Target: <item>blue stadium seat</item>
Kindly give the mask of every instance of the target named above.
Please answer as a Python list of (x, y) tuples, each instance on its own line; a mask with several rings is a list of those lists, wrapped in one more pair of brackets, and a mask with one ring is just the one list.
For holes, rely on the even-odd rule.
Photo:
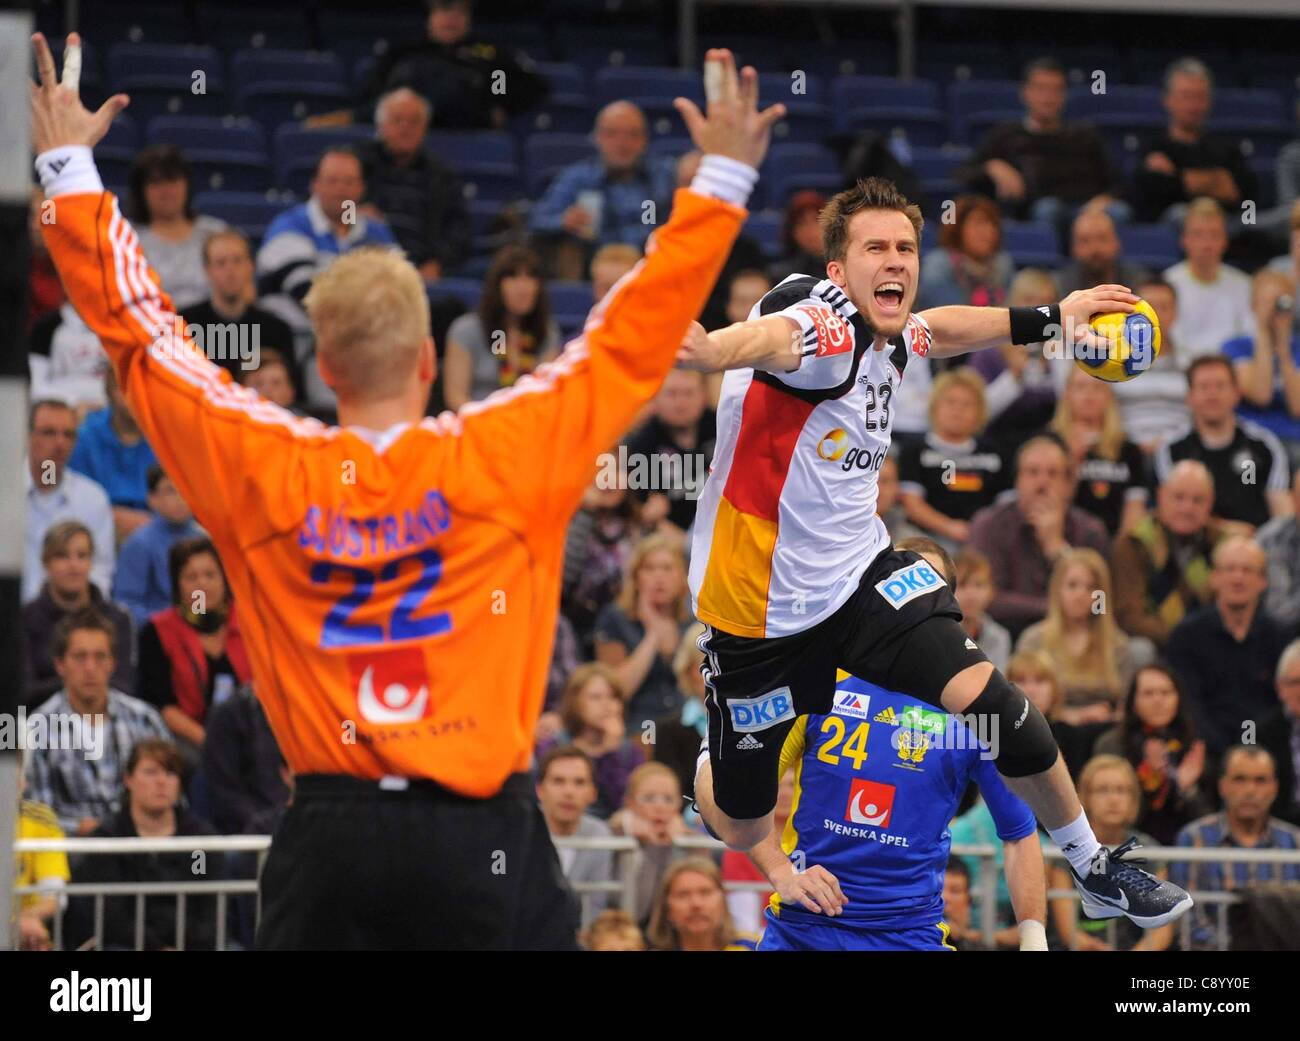
[(765, 257), (773, 260), (779, 258), (782, 252), (781, 231), (784, 216), (779, 210), (764, 210), (750, 213), (741, 231), (756, 242)]
[(1157, 87), (1116, 83), (1108, 78), (1105, 93), (1094, 93), (1090, 85), (1081, 85), (1070, 88), (1067, 100), (1066, 118), (1081, 120), (1114, 119), (1132, 114), (1142, 118), (1154, 115), (1162, 121), (1167, 118), (1162, 107), (1161, 89)]
[(593, 130), (596, 114), (596, 108), (585, 98), (551, 97), (539, 108), (514, 114), (508, 122), (509, 129), (522, 143), (532, 133), (586, 134)]
[(1053, 268), (1061, 264), (1064, 260), (1056, 230), (1052, 225), (1044, 222), (1026, 222), (1004, 221), (1002, 225), (1002, 245), (1018, 266), (1039, 266)]
[(564, 322), (560, 320), (559, 315), (578, 315), (578, 325), (593, 305), (592, 290), (590, 283), (585, 281), (549, 280), (545, 287), (552, 312), (557, 316), (557, 322), (563, 326)]
[(765, 198), (769, 206), (784, 208), (792, 194), (798, 191), (805, 190), (817, 191), (828, 197), (834, 194), (845, 187), (845, 179), (841, 173), (820, 173), (804, 170), (795, 169), (774, 174), (769, 180)]
[(1137, 224), (1130, 223), (1117, 227), (1125, 260), (1159, 271), (1178, 262), (1181, 257), (1178, 228), (1167, 224)]
[(277, 127), (273, 136), (273, 155), (277, 186), (304, 195), (321, 153), (328, 147), (350, 145), (375, 137), (374, 126), (361, 124), (343, 127), (331, 127), (310, 129), (294, 124)]
[(939, 148), (923, 147), (912, 148), (911, 169), (920, 179), (949, 177), (956, 169), (970, 161), (972, 156), (971, 149), (957, 146), (944, 146)]
[(115, 91), (132, 91), (138, 86), (148, 86), (160, 83), (170, 85), (179, 80), (188, 85), (194, 72), (202, 71), (209, 83), (223, 81), (224, 73), (221, 56), (216, 49), (208, 46), (175, 46), (160, 44), (132, 43), (116, 43), (109, 47), (107, 55), (108, 80)]
[(492, 229), (502, 208), (496, 200), (475, 198), (467, 202), (466, 207), (470, 221), (473, 246), (473, 252), (480, 255), (491, 252), (497, 245)]
[(917, 72), (919, 76), (944, 82), (949, 82), (997, 77), (1011, 68), (1018, 74), (1014, 57), (1009, 48), (994, 44), (983, 44), (965, 40), (959, 43), (927, 42), (918, 47)]
[(840, 112), (840, 128), (852, 131), (872, 130), (887, 136), (900, 135), (912, 146), (938, 147), (947, 141), (950, 135), (949, 118), (940, 110), (909, 112), (905, 111), (883, 112), (873, 106)]
[(536, 71), (547, 79), (550, 89), (550, 97), (576, 96), (583, 97), (587, 94), (588, 88), (587, 76), (585, 70), (577, 64), (564, 62), (537, 62)]
[(940, 107), (940, 91), (934, 83), (923, 81), (906, 82), (883, 76), (854, 75), (837, 77), (832, 81), (830, 89), (830, 104), (836, 112), (848, 109), (875, 108), (890, 112), (934, 111)]
[[(783, 103), (792, 114), (808, 111), (823, 112), (827, 103), (826, 86), (823, 78), (800, 70), (799, 74), (780, 72), (761, 72), (759, 76), (760, 108), (779, 102)], [(803, 93), (795, 93), (795, 88), (800, 88)]]
[(349, 80), (343, 64), (334, 53), (308, 50), (288, 50), (264, 48), (246, 48), (235, 52), (231, 60), (231, 78), (242, 89), (261, 83), (312, 85), (345, 86)]
[(206, 189), (261, 192), (270, 188), (272, 181), (265, 134), (260, 124), (249, 119), (177, 116), (159, 116), (150, 120), (145, 131), (145, 144), (171, 143), (181, 148), (194, 170), (196, 190)]
[(987, 127), (1008, 119), (1023, 119), (1023, 108), (1019, 97), (1020, 83), (1009, 79), (972, 80), (952, 83), (948, 89), (948, 105), (952, 118), (952, 137), (957, 142), (973, 144)]
[(104, 137), (95, 147), (94, 151), (97, 162), (106, 158), (125, 162), (129, 164), (141, 145), (138, 123), (128, 113), (121, 113), (114, 119)]
[(193, 42), (191, 35), (192, 30), (185, 4), (176, 3), (141, 3), (134, 0), (117, 0), (113, 3), (88, 3), (80, 5), (80, 19), (78, 28), (83, 37), (104, 45), (111, 42), (123, 41), (181, 45)]
[(228, 51), (250, 47), (261, 48), (306, 49), (311, 46), (311, 32), (304, 12), (280, 11), (267, 10), (264, 4), (254, 10), (234, 10), (227, 2), (201, 4), (198, 13), (199, 27), (205, 41)]
[(598, 106), (617, 100), (629, 100), (639, 105), (650, 103), (657, 110), (670, 105), (674, 97), (685, 96), (703, 103), (703, 88), (701, 78), (697, 72), (673, 68), (636, 66), (632, 67), (614, 67), (601, 69), (593, 79), (594, 93)]
[(518, 169), (514, 164), (478, 164), (466, 167), (456, 171), (463, 182), (467, 200), (493, 200), (503, 203), (524, 196), (524, 185), (520, 177)]
[(268, 82), (264, 81), (249, 86), (237, 85), (234, 92), (236, 111), (259, 119), (269, 126), (275, 126), (299, 122), (309, 117), (349, 107), (351, 102), (350, 91), (342, 86), (319, 83)]
[(822, 144), (832, 136), (835, 127), (828, 109), (820, 114), (805, 112), (792, 119), (784, 119), (773, 125), (772, 140), (778, 142), (806, 144)]
[(973, 112), (964, 117), (960, 122), (954, 121), (952, 125), (952, 136), (956, 141), (973, 146), (977, 146), (986, 133), (993, 127), (1003, 123), (1019, 123), (1024, 119), (1023, 109), (993, 110)]
[(196, 194), (194, 201), (195, 212), (216, 217), (238, 228), (255, 241), (262, 238), (269, 223), (280, 213), (292, 205), (291, 197), (270, 193), (227, 191), (204, 191)]
[(1262, 210), (1276, 205), (1276, 173), (1277, 169), (1275, 157), (1253, 158), (1248, 162), (1257, 180), (1257, 190), (1255, 195), (1258, 210)]
[(482, 287), (480, 279), (475, 278), (446, 277), (433, 282), (427, 283), (426, 288), (429, 296), (449, 296), (460, 300), (467, 308), (472, 310), (477, 306)]
[(647, 152), (651, 156), (666, 156), (675, 160), (695, 148), (692, 140), (686, 136), (672, 136), (653, 139), (649, 144)]
[(597, 153), (588, 135), (572, 134), (534, 134), (525, 140), (523, 152), (523, 166), (530, 194), (539, 195), (559, 170), (577, 161), (592, 157)]
[(425, 150), (452, 167), (458, 169), (470, 165), (493, 164), (515, 166), (517, 162), (516, 146), (513, 138), (507, 132), (490, 130), (470, 131), (431, 130), (428, 134), (424, 143)]

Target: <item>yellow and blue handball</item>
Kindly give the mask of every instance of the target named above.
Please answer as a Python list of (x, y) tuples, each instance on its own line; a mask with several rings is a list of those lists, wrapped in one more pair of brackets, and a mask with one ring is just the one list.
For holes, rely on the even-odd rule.
[(1076, 345), (1076, 363), (1093, 377), (1113, 383), (1131, 380), (1145, 372), (1158, 357), (1161, 345), (1161, 334), (1157, 314), (1145, 300), (1139, 300), (1132, 313), (1112, 312), (1094, 315), (1089, 322), (1095, 341), (1090, 345), (1081, 343)]

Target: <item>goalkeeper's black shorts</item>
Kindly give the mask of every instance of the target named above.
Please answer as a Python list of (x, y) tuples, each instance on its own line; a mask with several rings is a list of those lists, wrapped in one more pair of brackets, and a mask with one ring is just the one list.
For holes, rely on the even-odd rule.
[(293, 802), (276, 832), (261, 879), (262, 914), (256, 946), (273, 950), (542, 950), (575, 949), (580, 907), (565, 879), (527, 774), (514, 774), (497, 795), (484, 800), (459, 796), (430, 781), (399, 781), (397, 789), (345, 775), (302, 775), (297, 778)]

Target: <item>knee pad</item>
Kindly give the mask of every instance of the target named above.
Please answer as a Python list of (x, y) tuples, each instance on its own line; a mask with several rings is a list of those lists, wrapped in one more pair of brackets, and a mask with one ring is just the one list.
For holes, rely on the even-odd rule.
[(1020, 688), (1005, 678), (1000, 671), (995, 670), (981, 693), (962, 714), (991, 718), (996, 744), (991, 750), (996, 752), (995, 761), (999, 773), (1007, 777), (1022, 777), (1044, 772), (1053, 766), (1059, 754), (1058, 747), (1047, 721)]

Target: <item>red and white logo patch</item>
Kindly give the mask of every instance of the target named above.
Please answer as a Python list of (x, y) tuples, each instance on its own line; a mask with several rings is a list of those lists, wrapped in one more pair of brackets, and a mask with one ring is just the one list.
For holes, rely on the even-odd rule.
[(808, 306), (803, 306), (799, 308), (810, 316), (815, 331), (817, 343), (816, 357), (821, 357), (838, 354), (850, 350), (852, 346), (848, 323), (838, 315), (827, 308)]
[(351, 679), (357, 694), (358, 710), (363, 719), (376, 724), (412, 723), (427, 715), (430, 708), (428, 673), (423, 654), (419, 648), (411, 647), (388, 651), (377, 651), (348, 656), (347, 662)]
[(919, 356), (924, 357), (928, 354), (931, 346), (931, 332), (927, 325), (910, 315), (907, 320), (907, 325), (911, 335), (911, 350)]
[(851, 823), (862, 824), (885, 828), (889, 827), (896, 789), (891, 785), (864, 779), (854, 779), (851, 784), (848, 803), (844, 818)]

